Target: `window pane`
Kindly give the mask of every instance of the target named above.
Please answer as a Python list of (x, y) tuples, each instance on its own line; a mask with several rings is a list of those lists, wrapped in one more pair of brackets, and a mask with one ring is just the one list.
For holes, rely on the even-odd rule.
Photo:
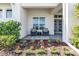
[(33, 17), (33, 24), (38, 24), (38, 17)]
[(12, 10), (10, 9), (8, 10), (6, 10), (6, 18), (12, 18)]
[(0, 10), (0, 18), (2, 18), (2, 10)]
[(41, 28), (42, 29), (44, 27), (45, 23), (45, 17), (33, 17), (33, 28), (37, 28), (36, 27), (40, 29)]
[(44, 27), (45, 23), (45, 17), (40, 17), (40, 27)]

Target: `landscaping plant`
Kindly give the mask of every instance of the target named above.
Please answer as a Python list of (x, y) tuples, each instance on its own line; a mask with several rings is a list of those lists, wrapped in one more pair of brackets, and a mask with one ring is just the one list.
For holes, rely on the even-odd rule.
[(4, 47), (13, 45), (14, 43), (15, 45), (15, 41), (18, 37), (19, 39), (20, 34), (19, 36), (20, 32), (19, 32), (21, 28), (20, 27), (21, 24), (19, 22), (11, 20), (10, 20), (6, 22), (0, 21), (0, 46), (4, 46)]
[(72, 34), (73, 34), (71, 38), (70, 37), (70, 41), (72, 44), (73, 45), (78, 48), (79, 48), (79, 25), (74, 25), (72, 29)]
[(27, 49), (26, 52), (26, 56), (31, 56), (35, 55), (35, 52), (31, 49)]
[(43, 49), (37, 49), (36, 51), (38, 55), (46, 55), (47, 54), (45, 50)]
[(77, 3), (76, 5), (75, 3), (74, 10), (74, 16), (77, 18), (79, 18), (79, 3)]
[(59, 45), (61, 43), (61, 39), (59, 38), (57, 38), (56, 41)]
[(51, 49), (51, 54), (54, 55), (59, 55), (59, 52), (58, 52), (56, 47), (53, 46)]

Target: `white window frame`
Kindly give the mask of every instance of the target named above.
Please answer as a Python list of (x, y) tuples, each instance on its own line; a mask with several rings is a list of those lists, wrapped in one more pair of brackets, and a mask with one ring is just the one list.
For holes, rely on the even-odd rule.
[(8, 19), (12, 19), (13, 15), (13, 14), (11, 14), (11, 16), (12, 17), (7, 17), (7, 10), (11, 10), (11, 13), (12, 13), (12, 10), (13, 9), (6, 9), (5, 12), (5, 17)]
[[(45, 26), (45, 17), (41, 16), (39, 16), (35, 17), (36, 19), (37, 17), (36, 21), (37, 20), (38, 27), (42, 27), (40, 26), (41, 22), (40, 20), (42, 19), (39, 19), (43, 17), (44, 19), (44, 28)], [(33, 16), (33, 26), (34, 24), (34, 18)]]
[(1, 20), (3, 17), (3, 9), (0, 9), (2, 14), (0, 18)]

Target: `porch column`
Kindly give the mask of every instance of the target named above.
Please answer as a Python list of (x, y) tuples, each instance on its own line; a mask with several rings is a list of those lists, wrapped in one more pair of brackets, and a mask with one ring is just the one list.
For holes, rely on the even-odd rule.
[(68, 33), (68, 29), (67, 26), (68, 28), (67, 24), (68, 26), (68, 21), (67, 17), (68, 15), (66, 11), (67, 10), (67, 6), (64, 2), (63, 7), (63, 26), (62, 31), (63, 29), (62, 40), (63, 42), (67, 42), (68, 40), (68, 35), (67, 37)]

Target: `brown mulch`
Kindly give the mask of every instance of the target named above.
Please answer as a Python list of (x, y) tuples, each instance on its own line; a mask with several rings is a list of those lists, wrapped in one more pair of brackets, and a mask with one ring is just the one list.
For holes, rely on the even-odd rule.
[(0, 56), (15, 56), (14, 52), (13, 54), (12, 51), (9, 51), (7, 50), (4, 49), (0, 50)]

